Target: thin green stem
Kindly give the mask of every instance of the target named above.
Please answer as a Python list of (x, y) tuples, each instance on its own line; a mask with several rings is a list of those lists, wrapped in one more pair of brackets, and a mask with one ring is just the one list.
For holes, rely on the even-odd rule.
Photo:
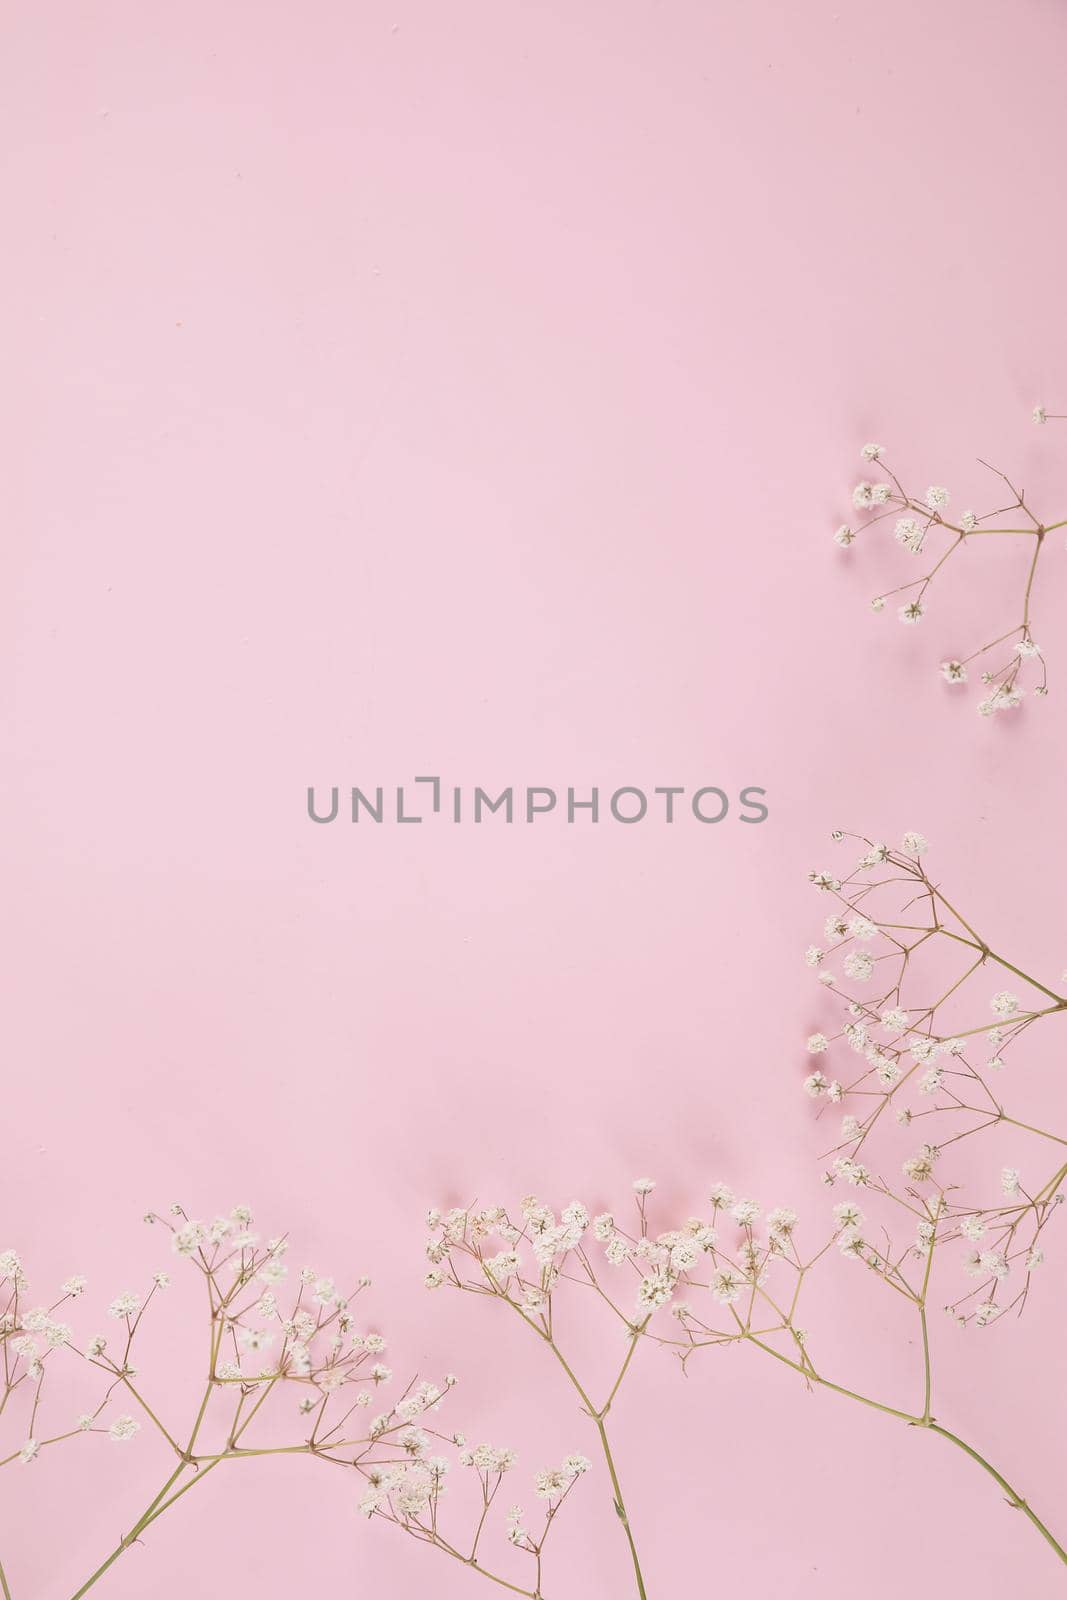
[(104, 1575), (137, 1538), (142, 1530), (147, 1525), (156, 1509), (166, 1497), (169, 1490), (185, 1470), (187, 1464), (183, 1462), (171, 1475), (143, 1513), (128, 1534), (124, 1535), (111, 1553), (72, 1596), (70, 1600), (80, 1600)]
[(638, 1594), (641, 1600), (648, 1600), (640, 1563), (619, 1480), (602, 1415), (597, 1414), (594, 1418), (600, 1439), (603, 1454), (610, 1474), (614, 1495), (614, 1505), (616, 1513), (622, 1523), (630, 1552)]
[(928, 1416), (915, 1416), (837, 1384), (795, 1361), (750, 1334), (742, 1337), (798, 1372), (809, 1381), (917, 1427), (939, 1435), (955, 1445), (985, 1470), (1004, 1491), (1012, 1507), (1022, 1511), (1063, 1563), (1067, 1566), (1067, 1552), (1026, 1501), (1010, 1483), (981, 1453), (958, 1436)]
[(1004, 1491), (1012, 1508), (1021, 1510), (1050, 1546), (1063, 1564), (1067, 1565), (1067, 1552), (1044, 1523), (1008, 1481), (984, 1456), (958, 1436), (934, 1421), (929, 1421), (926, 1425), (929, 1430), (950, 1441), (984, 1469)]
[[(604, 1406), (598, 1409), (548, 1331), (537, 1330), (546, 1345), (550, 1349), (583, 1403), (583, 1408), (592, 1419), (597, 1429), (602, 1451), (612, 1483), (614, 1508), (622, 1524), (630, 1553), (639, 1600), (647, 1600), (647, 1592), (632, 1530), (604, 1421), (632, 1359), (637, 1341), (635, 1336), (631, 1341), (630, 1348)], [(515, 1303), (504, 1295), (505, 1302), (518, 1312), (524, 1322), (530, 1322)]]

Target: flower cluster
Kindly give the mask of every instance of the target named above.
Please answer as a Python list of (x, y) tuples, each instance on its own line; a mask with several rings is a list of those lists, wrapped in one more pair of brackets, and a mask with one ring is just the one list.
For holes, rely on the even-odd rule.
[[(654, 1181), (641, 1177), (632, 1184), (636, 1214), (594, 1213), (578, 1200), (558, 1210), (529, 1195), (513, 1211), (501, 1205), (430, 1212), (426, 1285), (434, 1291), (453, 1289), (502, 1307), (520, 1320), (549, 1352), (596, 1430), (615, 1495), (615, 1505), (630, 1551), (638, 1597), (646, 1594), (636, 1543), (607, 1434), (606, 1421), (638, 1348), (651, 1345), (671, 1350), (684, 1366), (701, 1351), (739, 1344), (793, 1370), (808, 1387), (826, 1389), (947, 1440), (992, 1477), (1066, 1563), (1067, 1555), (1035, 1512), (976, 1448), (942, 1425), (933, 1412), (934, 1370), (927, 1316), (942, 1244), (958, 1239), (966, 1226), (941, 1190), (887, 1194), (859, 1162), (843, 1157), (828, 1184), (842, 1183), (843, 1198), (829, 1198), (817, 1244), (802, 1253), (797, 1212), (784, 1204), (767, 1209), (721, 1182), (710, 1185), (702, 1212), (663, 1228), (651, 1226)], [(840, 1258), (866, 1267), (868, 1280), (891, 1290), (915, 1315), (920, 1355), (917, 1403), (861, 1393), (830, 1376), (816, 1360), (807, 1319), (801, 1322), (801, 1298), (820, 1264), (828, 1272)], [(598, 1404), (561, 1341), (567, 1299), (590, 1299), (615, 1322), (624, 1344), (605, 1402)], [(869, 1219), (865, 1207), (887, 1197), (907, 1226), (895, 1245), (886, 1227)], [(483, 1499), (488, 1507), (501, 1465), (495, 1452), (483, 1446)], [(573, 1460), (547, 1479), (547, 1492), (560, 1493), (575, 1465)], [(972, 1313), (979, 1325), (994, 1319), (1000, 1308), (991, 1296)], [(990, 1265), (993, 1278), (1003, 1275), (999, 1259)], [(523, 1526), (517, 1509), (511, 1527)], [(435, 1492), (425, 1483), (418, 1496)], [(532, 1595), (540, 1595), (540, 1572)]]
[[(19, 1446), (4, 1461), (34, 1461), (44, 1448), (82, 1433), (102, 1433), (115, 1443), (128, 1443), (142, 1427), (156, 1431), (173, 1455), (173, 1468), (116, 1546), (76, 1592), (80, 1600), (149, 1527), (187, 1493), (206, 1484), (222, 1463), (273, 1455), (302, 1455), (344, 1468), (373, 1486), (377, 1475), (401, 1467), (432, 1474), (433, 1457), (428, 1455), (430, 1423), (456, 1379), (395, 1385), (383, 1335), (358, 1315), (358, 1301), (370, 1280), (361, 1276), (348, 1288), (315, 1268), (290, 1266), (288, 1237), (261, 1238), (245, 1205), (203, 1223), (175, 1205), (166, 1217), (151, 1212), (144, 1219), (168, 1234), (170, 1262), (198, 1272), (206, 1287), (210, 1344), (209, 1366), (194, 1413), (183, 1421), (169, 1419), (133, 1360), (134, 1345), (147, 1310), (171, 1284), (170, 1270), (159, 1268), (141, 1292), (125, 1287), (107, 1305), (108, 1328), (80, 1346), (59, 1312), (85, 1289), (85, 1278), (71, 1278), (50, 1306), (30, 1309), (23, 1266), (12, 1250), (0, 1256), (5, 1401), (20, 1391), (29, 1392), (29, 1414)], [(101, 1390), (94, 1405), (68, 1427), (46, 1437), (38, 1426), (44, 1380), (59, 1351), (79, 1361)], [(203, 1370), (201, 1334), (189, 1350), (194, 1370)], [(0, 1565), (0, 1592), (10, 1595), (7, 1577)]]
[[(541, 1600), (546, 1545), (556, 1517), (580, 1477), (590, 1469), (591, 1461), (579, 1454), (568, 1455), (558, 1467), (537, 1470), (529, 1484), (542, 1507), (532, 1520), (515, 1502), (509, 1506), (503, 1524), (505, 1541), (532, 1561), (532, 1588), (527, 1588), (485, 1565), (484, 1535), (502, 1486), (517, 1466), (518, 1456), (515, 1450), (486, 1443), (470, 1447), (462, 1435), (434, 1436), (446, 1447), (456, 1447), (453, 1455), (444, 1454), (422, 1428), (409, 1430), (399, 1442), (407, 1458), (376, 1466), (367, 1471), (368, 1486), (360, 1502), (360, 1510), (369, 1518), (378, 1517), (531, 1600)], [(470, 1503), (471, 1528), (461, 1536), (446, 1525), (441, 1504), (453, 1467), (463, 1468), (476, 1484), (476, 1495)]]
[[(99, 1433), (120, 1444), (131, 1440), (140, 1426), (133, 1416), (116, 1412), (111, 1402), (121, 1380), (110, 1374), (101, 1382), (94, 1377), (86, 1392), (84, 1408), (78, 1414), (47, 1423), (46, 1385), (57, 1360), (78, 1361), (86, 1378), (94, 1350), (103, 1347), (104, 1339), (95, 1337), (83, 1353), (67, 1318), (73, 1303), (82, 1297), (88, 1280), (79, 1273), (68, 1278), (49, 1302), (35, 1305), (21, 1257), (14, 1249), (0, 1250), (0, 1410), (8, 1437), (8, 1448), (0, 1447), (0, 1466), (35, 1462), (44, 1451), (87, 1434)], [(119, 1314), (120, 1300), (110, 1307), (112, 1315)]]
[[(956, 685), (967, 681), (973, 664), (991, 658), (978, 674), (983, 690), (977, 708), (984, 717), (1017, 706), (1026, 691), (1028, 674), (1032, 693), (1041, 698), (1048, 692), (1045, 658), (1032, 632), (1032, 607), (1036, 575), (1048, 534), (1067, 525), (1067, 518), (1046, 522), (1031, 509), (1023, 494), (1005, 475), (991, 468), (1011, 496), (1007, 503), (981, 513), (966, 509), (954, 514), (949, 489), (933, 484), (922, 490), (909, 489), (886, 463), (884, 447), (869, 442), (860, 453), (876, 477), (858, 482), (852, 491), (853, 519), (837, 528), (833, 538), (840, 547), (847, 548), (882, 524), (892, 524), (893, 536), (905, 554), (922, 568), (920, 575), (872, 598), (872, 609), (880, 614), (894, 601), (900, 622), (914, 626), (926, 616), (933, 584), (961, 549), (979, 539), (999, 536), (1024, 542), (1028, 556), (1019, 578), (1019, 597), (1014, 625), (962, 656), (942, 660), (940, 671), (946, 682)], [(1048, 416), (1040, 406), (1034, 413), (1035, 421), (1046, 421)], [(1003, 657), (990, 656), (1003, 645)]]
[[(941, 1239), (958, 1241), (969, 1288), (951, 1297), (947, 1309), (960, 1321), (986, 1324), (1027, 1299), (1032, 1274), (1045, 1258), (1040, 1236), (1062, 1200), (1061, 1186), (1067, 1178), (1062, 1136), (1009, 1113), (1004, 1106), (1005, 1071), (1020, 1040), (1043, 1020), (1067, 1011), (1067, 997), (1025, 973), (975, 931), (926, 872), (926, 839), (909, 832), (898, 848), (857, 836), (834, 835), (861, 851), (850, 870), (809, 875), (830, 906), (818, 943), (809, 946), (805, 958), (836, 1012), (835, 1024), (807, 1038), (811, 1067), (803, 1086), (811, 1098), (838, 1109), (842, 1118), (826, 1180), (853, 1186), (913, 1212), (917, 1203), (934, 1211)], [(998, 1130), (1055, 1153), (1037, 1182), (1028, 1185), (1016, 1164), (981, 1156), (976, 1140), (997, 1138)]]

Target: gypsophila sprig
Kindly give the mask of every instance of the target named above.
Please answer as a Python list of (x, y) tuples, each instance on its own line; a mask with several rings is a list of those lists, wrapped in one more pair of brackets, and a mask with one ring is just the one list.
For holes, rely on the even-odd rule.
[[(646, 1210), (655, 1182), (645, 1176), (634, 1180), (629, 1205), (635, 1213), (631, 1229), (606, 1212), (593, 1217), (585, 1204), (573, 1200), (558, 1213), (535, 1196), (524, 1197), (513, 1213), (501, 1206), (430, 1211), (425, 1286), (434, 1292), (449, 1288), (473, 1295), (517, 1317), (550, 1355), (595, 1430), (597, 1445), (611, 1483), (614, 1509), (625, 1538), (639, 1600), (647, 1595), (641, 1565), (608, 1434), (607, 1421), (639, 1344), (654, 1314), (671, 1300), (681, 1260), (689, 1260), (696, 1247), (692, 1240), (665, 1241), (648, 1237)], [(562, 1346), (560, 1300), (593, 1296), (604, 1310), (621, 1344), (604, 1400), (593, 1400), (591, 1379), (581, 1376)]]
[[(568, 1455), (558, 1466), (540, 1469), (531, 1475), (519, 1472), (515, 1450), (484, 1442), (470, 1447), (460, 1434), (446, 1440), (451, 1453), (430, 1453), (431, 1445), (423, 1429), (412, 1429), (400, 1444), (410, 1458), (370, 1469), (359, 1509), (369, 1518), (380, 1518), (507, 1589), (531, 1600), (544, 1600), (546, 1546), (560, 1510), (591, 1464), (583, 1455)], [(492, 1514), (505, 1484), (509, 1491), (531, 1492), (538, 1505), (529, 1515), (513, 1502), (502, 1519), (497, 1511), (497, 1536), (526, 1558), (531, 1575), (528, 1588), (517, 1572), (514, 1582), (499, 1561), (486, 1565)], [(458, 1515), (448, 1522), (442, 1504), (450, 1475), (473, 1479), (478, 1491), (470, 1506), (469, 1527), (463, 1529)]]
[[(87, 1288), (87, 1279), (79, 1274), (71, 1277), (44, 1303), (37, 1303), (19, 1253), (11, 1248), (0, 1251), (0, 1425), (4, 1430), (0, 1447), (0, 1466), (37, 1462), (44, 1452), (90, 1433), (109, 1434), (109, 1406), (117, 1383), (84, 1370), (83, 1410), (70, 1416), (59, 1414), (55, 1405), (49, 1405), (49, 1381), (59, 1360), (82, 1365), (83, 1358), (68, 1316)], [(116, 1441), (130, 1437), (121, 1431), (110, 1435)]]
[[(1067, 1552), (1035, 1511), (981, 1451), (944, 1426), (934, 1414), (934, 1369), (927, 1311), (932, 1298), (934, 1259), (943, 1238), (953, 1238), (955, 1230), (943, 1192), (915, 1199), (906, 1209), (908, 1236), (895, 1248), (884, 1228), (872, 1225), (854, 1196), (837, 1201), (821, 1229), (822, 1241), (802, 1255), (796, 1211), (782, 1205), (764, 1212), (755, 1200), (738, 1198), (721, 1182), (711, 1189), (706, 1211), (656, 1235), (667, 1254), (660, 1267), (668, 1281), (673, 1329), (668, 1332), (661, 1320), (649, 1319), (640, 1336), (678, 1354), (683, 1371), (694, 1357), (710, 1350), (742, 1346), (791, 1369), (811, 1389), (824, 1389), (949, 1442), (993, 1479), (1013, 1507), (1019, 1508), (1061, 1561), (1067, 1565)], [(869, 1281), (888, 1290), (911, 1307), (916, 1319), (920, 1405), (909, 1411), (903, 1402), (861, 1393), (833, 1379), (816, 1360), (811, 1332), (800, 1320), (801, 1296), (816, 1269), (826, 1270), (841, 1259), (866, 1267)], [(981, 1324), (996, 1317), (996, 1310), (979, 1308), (977, 1319)]]
[[(984, 717), (1017, 707), (1026, 691), (1043, 698), (1048, 688), (1045, 656), (1033, 632), (1033, 605), (1039, 564), (1049, 545), (1048, 535), (1067, 526), (1067, 518), (1045, 519), (1034, 511), (1021, 490), (999, 470), (982, 463), (998, 479), (1010, 499), (980, 514), (969, 509), (952, 512), (953, 497), (945, 486), (907, 487), (887, 463), (883, 446), (869, 443), (860, 452), (863, 462), (877, 466), (878, 480), (862, 479), (852, 490), (853, 519), (834, 532), (835, 543), (846, 549), (880, 531), (890, 532), (907, 560), (918, 568), (918, 575), (874, 597), (870, 605), (876, 614), (892, 609), (901, 623), (916, 626), (928, 616), (935, 583), (958, 565), (955, 559), (961, 551), (994, 537), (1021, 544), (1018, 584), (1008, 615), (1011, 625), (964, 653), (943, 658), (939, 669), (944, 680), (953, 686), (967, 682), (973, 670), (982, 688), (976, 707)], [(1034, 421), (1044, 422), (1049, 416), (1040, 406), (1034, 410)]]
[[(173, 1456), (173, 1466), (128, 1530), (71, 1597), (81, 1600), (134, 1544), (143, 1544), (150, 1527), (187, 1494), (213, 1482), (220, 1466), (269, 1456), (299, 1455), (354, 1473), (354, 1502), (387, 1473), (433, 1474), (434, 1419), (455, 1378), (397, 1384), (383, 1357), (385, 1338), (362, 1314), (362, 1298), (370, 1279), (358, 1277), (348, 1286), (313, 1268), (290, 1266), (288, 1237), (260, 1238), (246, 1205), (204, 1223), (174, 1205), (166, 1216), (148, 1212), (145, 1220), (157, 1228), (164, 1261), (142, 1289), (124, 1286), (106, 1302), (105, 1328), (80, 1344), (57, 1312), (86, 1289), (83, 1276), (70, 1278), (49, 1306), (31, 1307), (22, 1263), (12, 1250), (0, 1255), (5, 1401), (29, 1396), (18, 1421), (21, 1436), (2, 1463), (35, 1463), (45, 1449), (83, 1434), (102, 1434), (114, 1447), (137, 1449), (141, 1433), (155, 1431)], [(204, 1338), (199, 1327), (187, 1346), (189, 1366), (202, 1378), (202, 1391), (190, 1417), (170, 1418), (132, 1357), (145, 1316), (171, 1284), (171, 1263), (176, 1270), (197, 1272), (205, 1285), (209, 1359), (203, 1376)], [(97, 1391), (84, 1412), (53, 1433), (41, 1426), (43, 1382), (59, 1352), (77, 1360)], [(0, 1591), (10, 1600), (9, 1579), (0, 1567)], [(177, 1356), (185, 1346), (177, 1335), (170, 1342)]]
[[(1004, 1311), (1025, 1306), (1033, 1272), (1043, 1261), (1042, 1234), (1062, 1203), (1067, 1136), (1035, 1125), (1033, 1116), (1005, 1108), (1020, 1095), (1009, 1066), (1034, 1027), (1067, 1011), (1067, 997), (1026, 972), (975, 930), (927, 873), (925, 837), (913, 831), (896, 847), (855, 835), (835, 834), (839, 848), (859, 852), (838, 876), (823, 870), (809, 874), (827, 908), (819, 943), (805, 954), (837, 1019), (818, 1035), (820, 1044), (803, 1088), (840, 1118), (826, 1180), (861, 1187), (907, 1206), (935, 1188), (943, 1193), (942, 1240), (956, 1243), (965, 1285), (947, 1307), (962, 1322), (987, 1326)], [(1031, 1184), (992, 1155), (978, 1161), (979, 1141), (1002, 1140), (1011, 1129), (1048, 1154)]]
[[(863, 1164), (845, 1159), (830, 1187), (840, 1184), (840, 1198), (828, 1198), (815, 1246), (802, 1253), (800, 1220), (795, 1209), (781, 1203), (768, 1207), (721, 1181), (710, 1186), (701, 1210), (665, 1228), (654, 1225), (654, 1182), (640, 1179), (627, 1206), (593, 1215), (581, 1201), (557, 1211), (530, 1195), (516, 1207), (460, 1208), (429, 1213), (427, 1286), (435, 1292), (456, 1289), (519, 1319), (551, 1354), (596, 1430), (613, 1488), (615, 1506), (630, 1548), (637, 1596), (643, 1600), (646, 1589), (605, 1423), (639, 1346), (653, 1344), (677, 1354), (684, 1370), (696, 1356), (716, 1348), (745, 1347), (789, 1368), (812, 1390), (824, 1389), (949, 1442), (991, 1477), (1065, 1564), (1067, 1553), (1036, 1512), (981, 1451), (944, 1425), (934, 1412), (934, 1364), (927, 1311), (938, 1291), (933, 1271), (953, 1272), (955, 1264), (942, 1258), (942, 1246), (958, 1242), (961, 1222), (941, 1187), (884, 1192)], [(905, 1398), (864, 1394), (838, 1381), (817, 1364), (814, 1340), (800, 1309), (815, 1272), (864, 1270), (868, 1282), (910, 1308), (916, 1320), (919, 1404), (908, 1410)], [(561, 1329), (590, 1296), (623, 1340), (615, 1375), (604, 1403), (597, 1406), (561, 1342)], [(487, 1445), (465, 1457), (481, 1465), (486, 1510), (497, 1490), (498, 1455)], [(574, 1461), (539, 1478), (538, 1493), (552, 1495), (564, 1489)], [(996, 1303), (987, 1295), (971, 1318), (982, 1327), (997, 1319)], [(867, 917), (858, 931), (867, 942), (877, 938), (877, 924)], [(1015, 1189), (1017, 1173), (1001, 1174), (1005, 1194)], [(1002, 1275), (1003, 1263), (989, 1256), (990, 1275)], [(525, 1528), (523, 1514), (515, 1507), (512, 1527)]]

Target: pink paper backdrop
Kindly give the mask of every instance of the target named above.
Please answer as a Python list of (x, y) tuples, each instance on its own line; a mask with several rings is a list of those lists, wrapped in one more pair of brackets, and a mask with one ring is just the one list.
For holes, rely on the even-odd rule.
[[(819, 1018), (800, 952), (821, 919), (804, 877), (834, 825), (929, 834), (939, 871), (983, 923), (1054, 979), (1062, 968), (1063, 559), (1050, 553), (1034, 630), (1052, 654), (1053, 697), (991, 726), (936, 680), (940, 654), (966, 644), (968, 614), (997, 604), (1010, 557), (970, 555), (960, 588), (917, 630), (867, 613), (885, 567), (830, 544), (867, 436), (968, 504), (982, 495), (981, 454), (1066, 497), (1064, 437), (1032, 428), (1029, 407), (1066, 401), (1063, 287), (1064, 9), (1050, 0), (504, 3), (71, 5), (14, 0), (3, 55), (5, 681), (4, 1233), (44, 1284), (76, 1268), (107, 1298), (165, 1255), (139, 1214), (178, 1198), (199, 1213), (246, 1201), (323, 1269), (370, 1272), (396, 1367), (461, 1373), (453, 1422), (521, 1449), (524, 1471), (589, 1442), (568, 1395), (525, 1345), (467, 1301), (427, 1300), (420, 1286), (423, 1211), (436, 1200), (582, 1197), (599, 1208), (648, 1170), (682, 1216), (723, 1176), (764, 1200), (822, 1213), (798, 1044)], [(1059, 1569), (1018, 1515), (954, 1452), (730, 1352), (683, 1382), (649, 1353), (616, 1420), (632, 1514), (656, 1597), (740, 1585), (752, 1595), (890, 1600), (923, 1574), (972, 1594), (1059, 1594)], [(467, 1596), (478, 1581), (356, 1513), (349, 1479), (301, 1461), (243, 1466), (163, 1519), (98, 1592), (115, 1600), (304, 1592)], [(774, 809), (765, 827), (312, 828), (303, 815), (305, 785), (397, 783), (423, 771), (463, 784), (763, 784)], [(941, 1411), (1054, 1513), (1067, 1450), (1049, 1399), (1064, 1392), (1064, 1286), (1055, 1264), (1025, 1320), (980, 1339), (937, 1325)], [(6, 1475), (0, 1525), (17, 1600), (64, 1598), (139, 1510), (151, 1438), (124, 1452), (99, 1441)], [(627, 1565), (603, 1483), (590, 1480), (563, 1528), (552, 1600), (626, 1593)], [(850, 1278), (831, 1311), (829, 1338), (906, 1393), (915, 1356)], [(176, 1290), (152, 1349), (169, 1373), (200, 1359), (190, 1298)]]

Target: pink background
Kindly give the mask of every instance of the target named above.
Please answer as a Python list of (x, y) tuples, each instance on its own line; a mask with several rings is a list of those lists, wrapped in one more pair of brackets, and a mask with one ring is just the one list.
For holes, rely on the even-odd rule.
[[(1063, 436), (1029, 423), (1033, 403), (1067, 410), (1062, 292), (1063, 8), (1051, 2), (527, 3), (68, 5), (16, 1), (3, 56), (5, 681), (4, 1238), (24, 1251), (39, 1283), (84, 1269), (104, 1299), (161, 1260), (139, 1214), (176, 1198), (202, 1213), (247, 1200), (323, 1269), (372, 1272), (396, 1367), (466, 1374), (452, 1423), (521, 1449), (524, 1472), (590, 1442), (554, 1372), (475, 1303), (423, 1297), (422, 1212), (434, 1200), (581, 1197), (599, 1208), (645, 1170), (661, 1179), (666, 1223), (697, 1208), (715, 1177), (823, 1219), (798, 1043), (820, 1018), (799, 954), (821, 920), (804, 878), (834, 825), (930, 835), (939, 872), (984, 925), (1054, 979), (1067, 961), (1062, 927), (1063, 548), (1048, 552), (1034, 630), (1052, 654), (1053, 697), (990, 726), (937, 681), (938, 659), (1008, 625), (999, 584), (1015, 555), (977, 557), (919, 630), (869, 616), (866, 600), (899, 564), (831, 545), (865, 437), (966, 505), (985, 493), (976, 455), (991, 455), (1064, 516)], [(922, 1572), (974, 1594), (1061, 1592), (1054, 1560), (961, 1456), (734, 1351), (681, 1380), (649, 1351), (618, 1409), (619, 1457), (655, 1597), (736, 1581), (752, 1596), (896, 1597)], [(368, 1594), (466, 1596), (486, 1586), (386, 1529), (362, 1524), (347, 1477), (303, 1462), (245, 1464), (162, 1520), (98, 1591), (102, 1596), (283, 1595), (316, 1583)], [(764, 784), (774, 811), (765, 827), (311, 828), (305, 785), (400, 783), (421, 771), (463, 784)], [(984, 1445), (1053, 1519), (1067, 1448), (1047, 1401), (1063, 1391), (1064, 1287), (1053, 1269), (1024, 1321), (980, 1340), (938, 1325), (941, 1418)], [(67, 1596), (141, 1506), (151, 1438), (124, 1451), (97, 1440), (6, 1480), (1, 1548), (19, 1600)], [(627, 1567), (601, 1474), (567, 1516), (549, 1600), (627, 1593)], [(915, 1355), (848, 1274), (828, 1304), (828, 1340), (906, 1404)], [(175, 1370), (201, 1359), (191, 1300), (176, 1290), (153, 1348)]]

